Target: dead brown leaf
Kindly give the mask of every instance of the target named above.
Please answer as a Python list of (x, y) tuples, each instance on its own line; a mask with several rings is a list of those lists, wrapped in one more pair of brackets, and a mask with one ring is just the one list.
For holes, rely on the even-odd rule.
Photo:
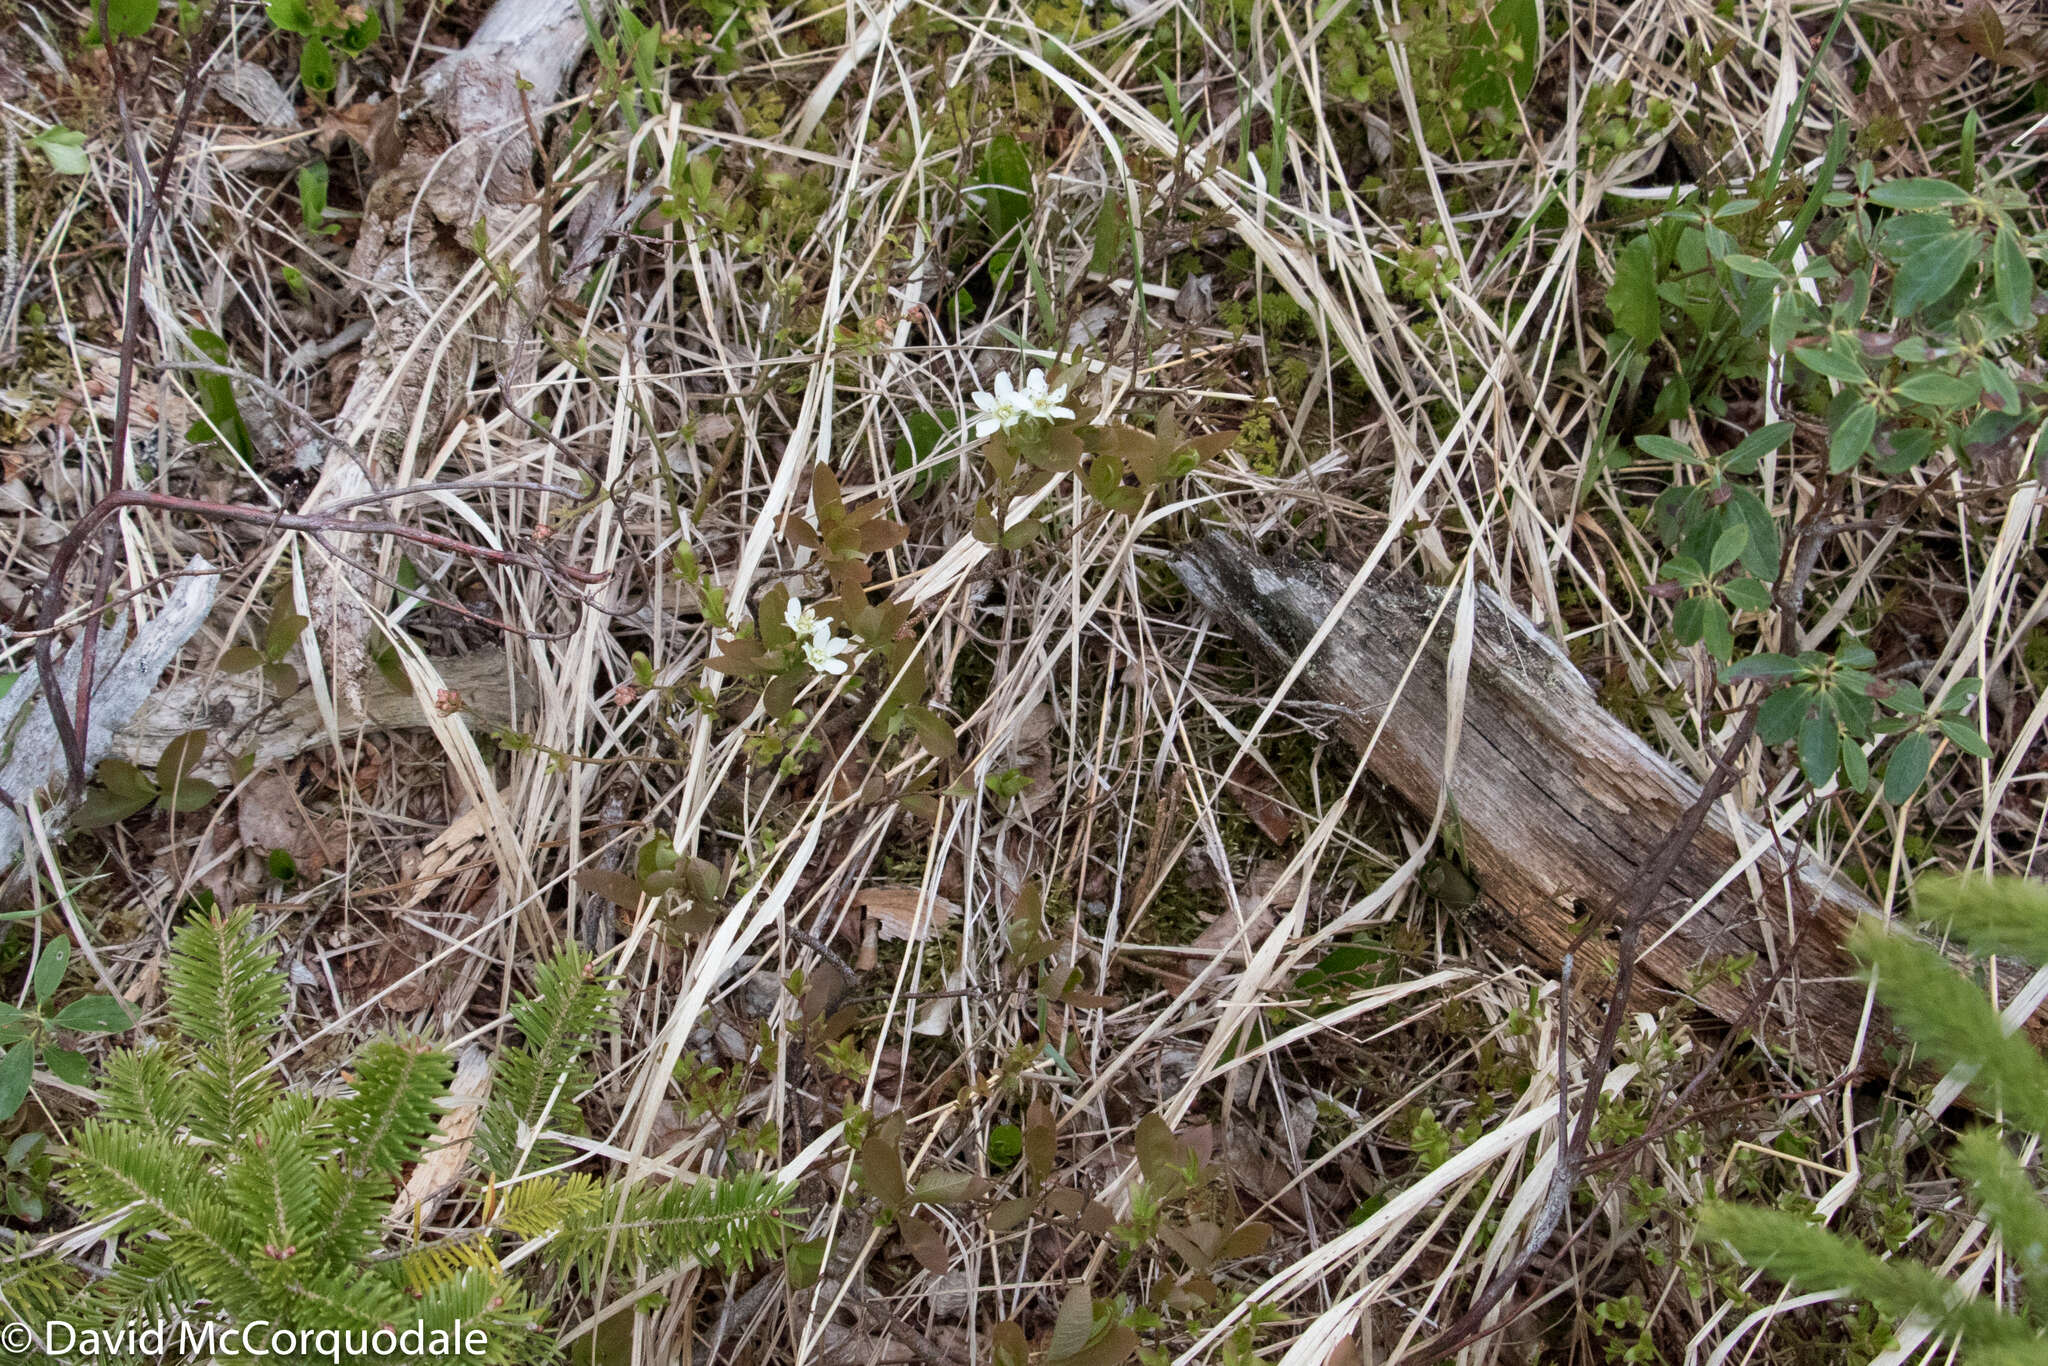
[(288, 853), (301, 878), (310, 877), (332, 865), (343, 846), (343, 839), (330, 820), (310, 815), (300, 801), (294, 780), (279, 770), (256, 776), (241, 792), (237, 805), (238, 829), (243, 845), (262, 856), (278, 849)]
[(911, 887), (870, 887), (857, 892), (852, 902), (883, 938), (908, 941), (921, 941), (947, 926), (961, 910), (957, 904), (942, 897), (929, 896), (920, 889)]
[(396, 165), (401, 145), (398, 129), (399, 100), (387, 99), (376, 103), (360, 102), (324, 116), (319, 121), (314, 139), (324, 153), (331, 152), (336, 142), (344, 137), (365, 151), (372, 163), (374, 172), (380, 174)]
[(1226, 787), (1249, 819), (1274, 844), (1284, 843), (1295, 831), (1295, 822), (1277, 783), (1255, 759), (1248, 755), (1239, 761), (1226, 781)]
[(1280, 877), (1286, 866), (1284, 860), (1259, 860), (1237, 888), (1237, 905), (1246, 918), (1242, 923), (1227, 909), (1210, 923), (1194, 941), (1193, 947), (1211, 951), (1233, 961), (1244, 962), (1276, 926), (1280, 909), (1290, 905), (1300, 888), (1296, 878), (1281, 884)]

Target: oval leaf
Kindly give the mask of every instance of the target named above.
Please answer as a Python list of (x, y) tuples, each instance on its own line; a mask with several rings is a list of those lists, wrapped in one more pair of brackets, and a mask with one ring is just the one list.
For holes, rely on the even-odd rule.
[(10, 1118), (18, 1111), (27, 1095), (33, 1079), (35, 1048), (32, 1042), (24, 1041), (13, 1046), (0, 1061), (0, 1121)]
[(1931, 762), (1933, 747), (1931, 739), (1925, 732), (1915, 731), (1902, 736), (1895, 746), (1885, 768), (1883, 794), (1885, 801), (1894, 805), (1902, 804), (1917, 790), (1925, 779)]
[(68, 938), (58, 937), (48, 942), (36, 963), (32, 976), (32, 988), (39, 1008), (46, 1004), (62, 981), (71, 959), (71, 945)]

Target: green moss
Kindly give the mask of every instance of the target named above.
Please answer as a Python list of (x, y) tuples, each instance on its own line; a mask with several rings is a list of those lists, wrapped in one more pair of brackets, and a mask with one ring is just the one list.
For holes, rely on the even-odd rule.
[(1240, 426), (1238, 436), (1233, 448), (1255, 472), (1274, 477), (1279, 471), (1280, 446), (1271, 418), (1265, 411), (1252, 413)]

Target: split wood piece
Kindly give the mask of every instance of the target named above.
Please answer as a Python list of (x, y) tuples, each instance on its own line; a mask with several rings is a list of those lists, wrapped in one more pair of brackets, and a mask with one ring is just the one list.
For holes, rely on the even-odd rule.
[[(1449, 785), (1456, 836), (1482, 890), (1466, 918), (1473, 931), (1545, 973), (1555, 976), (1582, 916), (1609, 912), (1689, 808), (1701, 787), (1609, 714), (1564, 651), (1512, 605), (1481, 589), (1457, 767)], [(1845, 932), (1874, 906), (1804, 850), (1745, 818), (1732, 826), (1721, 803), (1654, 903), (1638, 968), (1656, 986), (1687, 994), (1725, 1021), (1750, 1017), (1757, 1034), (1829, 1076), (1847, 1062), (1862, 1017), (1865, 991), (1839, 947)], [(1443, 782), (1448, 652), (1457, 605), (1405, 571), (1381, 571), (1357, 594), (1295, 686), (1295, 692), (1337, 707), (1339, 732), (1366, 756), (1369, 772), (1420, 812), (1434, 811)], [(1353, 575), (1348, 571), (1283, 555), (1262, 556), (1240, 542), (1213, 534), (1178, 558), (1175, 569), (1196, 598), (1260, 661), (1286, 668), (1306, 649)], [(1596, 998), (1613, 965), (1597, 938), (1574, 959), (1580, 999)], [(1746, 852), (1759, 847), (1760, 902), (1744, 876), (1690, 917), (1685, 914)], [(1752, 1016), (1752, 993), (1786, 962), (1791, 967), (1775, 998)], [(1758, 962), (1740, 982), (1701, 972), (1747, 955)], [(1870, 1065), (1882, 1065), (1879, 1048), (1865, 1049)]]
[[(239, 674), (193, 673), (169, 685), (148, 699), (114, 738), (111, 755), (146, 767), (154, 764), (168, 742), (189, 731), (205, 727), (234, 754), (254, 754), (257, 769), (288, 759), (328, 741), (329, 734), (314, 691), (304, 687), (280, 703), (259, 670)], [(435, 659), (435, 668), (476, 728), (512, 725), (511, 684), (504, 650), (491, 648), (469, 654)], [(400, 687), (374, 669), (364, 680), (359, 706), (338, 700), (338, 730), (345, 739), (359, 733), (431, 726), (410, 686)], [(217, 781), (226, 775), (226, 764), (216, 760), (201, 765), (196, 774)]]
[[(514, 304), (490, 303), (483, 325), (467, 323), (458, 286), (476, 265), (479, 231), (495, 261), (509, 261), (520, 244), (517, 223), (534, 205), (531, 131), (584, 52), (589, 32), (581, 0), (498, 0), (463, 49), (438, 61), (419, 82), (425, 97), (407, 122), (405, 138), (390, 137), (375, 148), (377, 178), (369, 191), (347, 275), (361, 283), (373, 324), (334, 426), (346, 437), (367, 433), (364, 450), (340, 442), (303, 452), (320, 463), (321, 477), (304, 505), (307, 512), (365, 496), (394, 478), (412, 441), (434, 442), (465, 391), (477, 332), (514, 337), (497, 363), (515, 394), (532, 375), (537, 352), (528, 324), (505, 316), (508, 306), (529, 315), (541, 305), (538, 270), (521, 270)], [(367, 625), (357, 599), (373, 592), (370, 576), (340, 560), (328, 560), (312, 595), (313, 618), (344, 695), (353, 701), (365, 675)]]

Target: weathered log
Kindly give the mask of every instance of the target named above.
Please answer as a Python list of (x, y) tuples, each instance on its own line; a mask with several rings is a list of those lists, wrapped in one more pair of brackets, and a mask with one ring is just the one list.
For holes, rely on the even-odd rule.
[[(1455, 771), (1449, 785), (1457, 839), (1480, 888), (1476, 932), (1545, 973), (1555, 974), (1583, 916), (1608, 912), (1667, 839), (1701, 788), (1600, 705), (1591, 686), (1562, 649), (1514, 607), (1482, 588)], [(1865, 991), (1840, 949), (1843, 933), (1874, 906), (1802, 849), (1717, 806), (1650, 912), (1639, 969), (1653, 986), (1684, 993), (1726, 1021), (1748, 1020), (1758, 1035), (1827, 1073), (1847, 1063), (1863, 1011)], [(1436, 590), (1406, 572), (1383, 570), (1354, 597), (1294, 689), (1341, 709), (1338, 729), (1365, 757), (1371, 773), (1407, 803), (1425, 813), (1435, 810), (1444, 779), (1448, 652), (1456, 613)], [(1284, 668), (1297, 659), (1332, 612), (1352, 574), (1285, 555), (1262, 556), (1240, 543), (1214, 534), (1186, 551), (1175, 568), (1195, 597), (1253, 654)], [(1688, 912), (1747, 851), (1759, 848), (1760, 899), (1745, 875), (1689, 916)], [(1606, 969), (1597, 938), (1574, 958), (1580, 983), (1591, 985)], [(1739, 978), (1704, 970), (1750, 955), (1758, 961)], [(1752, 994), (1786, 968), (1771, 999), (1757, 1009)]]

